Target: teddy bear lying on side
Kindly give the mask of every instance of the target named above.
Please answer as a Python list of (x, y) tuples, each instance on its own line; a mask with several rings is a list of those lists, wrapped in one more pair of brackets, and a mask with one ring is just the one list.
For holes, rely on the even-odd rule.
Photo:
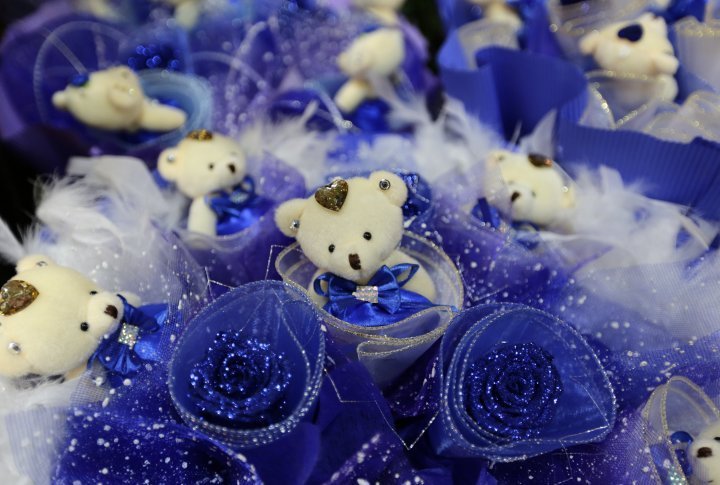
[(596, 63), (603, 69), (623, 74), (645, 75), (655, 79), (660, 83), (659, 98), (664, 101), (672, 101), (678, 95), (678, 86), (674, 76), (679, 67), (679, 61), (675, 56), (672, 44), (668, 38), (668, 29), (664, 19), (647, 12), (636, 20), (613, 23), (599, 30), (594, 30), (580, 40), (580, 49), (583, 54), (592, 55)]
[(119, 66), (85, 74), (78, 74), (65, 89), (54, 93), (52, 103), (58, 109), (70, 112), (74, 117), (86, 125), (104, 130), (134, 132), (141, 129), (158, 132), (167, 132), (177, 129), (185, 123), (187, 116), (185, 112), (175, 107), (165, 105), (145, 97), (139, 78), (131, 69), (125, 66)]
[[(390, 172), (378, 171), (365, 178), (339, 179), (319, 189), (309, 199), (293, 199), (281, 205), (276, 212), (275, 221), (280, 230), (288, 236), (296, 238), (305, 256), (318, 268), (308, 290), (314, 301), (339, 318), (365, 325), (363, 318), (376, 312), (378, 303), (383, 307), (383, 317), (377, 317), (376, 324), (385, 324), (430, 306), (436, 295), (436, 288), (428, 273), (421, 263), (399, 248), (403, 234), (403, 218), (402, 207), (408, 196), (407, 188), (401, 178)], [(383, 289), (386, 283), (392, 287), (393, 304), (385, 305)]]

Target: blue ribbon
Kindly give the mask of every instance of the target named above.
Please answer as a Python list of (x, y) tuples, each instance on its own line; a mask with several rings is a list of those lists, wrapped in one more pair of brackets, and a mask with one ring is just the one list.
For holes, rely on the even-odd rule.
[[(324, 308), (330, 314), (347, 322), (366, 327), (375, 327), (394, 323), (435, 305), (422, 295), (401, 288), (419, 271), (419, 264), (400, 264), (390, 268), (384, 265), (368, 282), (367, 287), (377, 287), (377, 303), (373, 303), (359, 299), (354, 295), (361, 286), (351, 281), (330, 273), (324, 273), (314, 280), (314, 292), (329, 299)], [(322, 282), (327, 283), (327, 290), (323, 289)], [(402, 280), (401, 276), (407, 272), (407, 276)]]
[(206, 203), (217, 216), (217, 235), (227, 235), (236, 233), (251, 226), (261, 218), (271, 207), (272, 201), (256, 194), (254, 181), (250, 176), (246, 176), (240, 184), (236, 186), (229, 192), (217, 192), (206, 196)]
[[(118, 295), (122, 300), (124, 309), (121, 323), (116, 331), (111, 335), (103, 339), (99, 346), (88, 362), (89, 369), (96, 360), (107, 370), (109, 380), (115, 385), (124, 379), (136, 375), (144, 363), (159, 361), (160, 357), (159, 349), (161, 333), (161, 329), (168, 317), (168, 304), (157, 304), (147, 305), (137, 308), (129, 304), (124, 297)], [(138, 328), (135, 345), (131, 345), (121, 342), (121, 335), (126, 325)]]

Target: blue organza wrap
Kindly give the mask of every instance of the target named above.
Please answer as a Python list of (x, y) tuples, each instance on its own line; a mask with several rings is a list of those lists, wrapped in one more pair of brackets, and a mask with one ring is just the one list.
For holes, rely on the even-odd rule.
[[(236, 448), (253, 448), (279, 439), (291, 432), (312, 410), (318, 394), (323, 373), (324, 349), (324, 336), (320, 329), (320, 318), (313, 305), (300, 291), (279, 282), (259, 282), (249, 284), (228, 292), (206, 308), (188, 325), (170, 364), (169, 385), (174, 404), (185, 421), (190, 425)], [(278, 362), (267, 362), (266, 358), (276, 358)]]
[(612, 430), (615, 419), (615, 400), (608, 376), (591, 348), (572, 327), (548, 314), (525, 306), (508, 304), (480, 306), (467, 310), (456, 317), (448, 328), (441, 343), (438, 365), (440, 401), (440, 415), (430, 430), (433, 447), (442, 455), (460, 457), (482, 457), (495, 461), (512, 461), (546, 453), (570, 445), (602, 440)]

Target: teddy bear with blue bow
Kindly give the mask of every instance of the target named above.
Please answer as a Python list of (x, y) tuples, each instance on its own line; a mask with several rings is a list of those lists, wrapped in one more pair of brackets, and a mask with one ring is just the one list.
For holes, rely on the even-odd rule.
[(436, 287), (422, 263), (399, 247), (403, 236), (403, 216), (402, 207), (408, 196), (407, 185), (395, 173), (378, 171), (365, 178), (338, 179), (318, 189), (309, 199), (292, 199), (278, 207), (275, 216), (276, 225), (287, 236), (296, 238), (304, 254), (317, 268), (308, 289), (312, 299), (332, 315), (345, 321), (362, 326), (379, 326), (393, 323), (432, 306), (436, 295)]

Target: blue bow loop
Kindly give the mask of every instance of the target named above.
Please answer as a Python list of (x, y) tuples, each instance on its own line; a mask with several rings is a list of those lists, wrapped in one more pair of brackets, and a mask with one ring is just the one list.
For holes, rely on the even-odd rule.
[(316, 278), (313, 284), (316, 293), (329, 299), (323, 309), (332, 315), (350, 323), (370, 327), (385, 325), (399, 321), (417, 312), (435, 305), (422, 295), (403, 289), (419, 270), (419, 264), (400, 264), (392, 267), (382, 266), (366, 285), (360, 285), (331, 273), (325, 273)]
[(161, 358), (159, 350), (160, 344), (161, 330), (168, 317), (168, 306), (164, 304), (156, 304), (143, 306), (138, 308), (130, 305), (124, 297), (118, 295), (122, 300), (124, 308), (123, 317), (120, 325), (114, 333), (104, 338), (95, 352), (88, 361), (88, 367), (92, 366), (93, 362), (97, 361), (106, 369), (110, 380), (113, 384), (137, 374), (144, 363), (157, 361)]
[(234, 187), (230, 192), (222, 191), (207, 195), (205, 201), (217, 217), (217, 235), (227, 235), (236, 233), (251, 226), (256, 222), (268, 211), (272, 204), (270, 200), (260, 196), (256, 193), (254, 180), (250, 176), (246, 176), (241, 183)]

